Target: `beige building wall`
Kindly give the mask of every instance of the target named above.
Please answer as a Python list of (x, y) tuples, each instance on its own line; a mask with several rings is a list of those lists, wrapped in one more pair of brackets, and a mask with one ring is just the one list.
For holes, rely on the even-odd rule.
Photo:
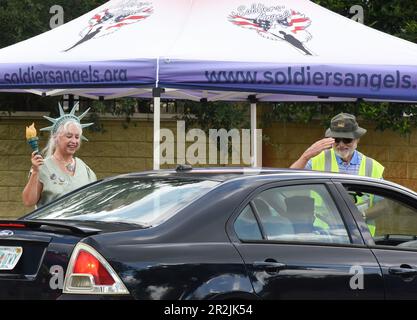
[[(128, 172), (148, 170), (152, 169), (153, 163), (153, 126), (152, 119), (133, 119), (126, 130), (123, 126), (123, 120), (117, 119), (102, 119), (106, 133), (94, 132), (86, 130), (84, 134), (90, 142), (84, 142), (77, 155), (85, 161), (96, 173), (99, 178)], [(33, 208), (24, 208), (21, 199), (21, 193), (26, 183), (30, 164), (30, 156), (31, 150), (25, 139), (25, 127), (34, 122), (37, 129), (48, 126), (48, 122), (37, 116), (32, 117), (22, 116), (21, 120), (17, 116), (12, 119), (5, 117), (0, 121), (0, 219), (13, 219), (31, 211)], [(390, 131), (374, 131), (371, 124), (360, 123), (369, 130), (359, 144), (359, 150), (382, 163), (386, 168), (384, 177), (388, 180), (397, 182), (412, 189), (417, 191), (417, 132), (405, 137)], [(307, 125), (301, 124), (275, 123), (269, 128), (263, 130), (263, 134), (270, 137), (269, 143), (263, 142), (263, 165), (270, 167), (287, 167), (300, 156), (305, 149), (315, 141), (323, 137), (324, 129), (318, 122), (313, 122)], [(176, 134), (176, 121), (162, 119), (160, 128), (168, 128)], [(41, 133), (39, 145), (43, 148), (46, 144), (48, 133)]]

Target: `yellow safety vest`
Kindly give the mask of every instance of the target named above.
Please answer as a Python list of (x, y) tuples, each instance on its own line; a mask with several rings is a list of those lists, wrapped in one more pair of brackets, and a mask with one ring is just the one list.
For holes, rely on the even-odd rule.
[[(339, 172), (339, 169), (335, 153), (333, 149), (329, 149), (322, 152), (318, 155), (312, 158), (312, 170), (320, 171)], [(361, 163), (359, 169), (358, 175), (362, 176), (366, 176), (376, 178), (383, 178), (384, 167), (380, 163), (375, 160), (371, 158), (367, 157), (361, 153), (358, 154), (362, 157)], [(369, 229), (372, 236), (375, 236), (376, 228), (374, 220), (368, 220), (367, 223)], [(320, 227), (328, 227), (327, 223), (317, 217), (313, 225)], [(317, 203), (320, 203), (322, 200), (320, 196), (316, 194), (317, 195), (313, 195)], [(370, 205), (372, 205), (373, 200), (373, 196), (371, 196)], [(359, 198), (359, 203), (363, 202), (363, 199)]]

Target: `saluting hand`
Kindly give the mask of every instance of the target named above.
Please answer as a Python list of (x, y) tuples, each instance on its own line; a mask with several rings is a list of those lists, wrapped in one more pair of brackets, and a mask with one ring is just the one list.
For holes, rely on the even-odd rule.
[(331, 148), (334, 142), (335, 142), (334, 138), (325, 138), (316, 142), (312, 145), (303, 153), (302, 158), (303, 158), (308, 161), (309, 160), (313, 157), (319, 154), (324, 150)]

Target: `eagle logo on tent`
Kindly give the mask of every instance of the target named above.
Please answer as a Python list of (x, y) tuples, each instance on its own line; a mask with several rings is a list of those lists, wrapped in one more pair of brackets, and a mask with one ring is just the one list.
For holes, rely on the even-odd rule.
[(139, 22), (149, 17), (153, 12), (152, 4), (148, 2), (139, 2), (135, 0), (122, 0), (112, 7), (107, 8), (95, 14), (90, 19), (87, 26), (79, 33), (81, 39), (71, 47), (64, 51), (67, 52), (80, 45), (90, 40), (106, 36), (115, 32), (126, 26)]
[(305, 55), (314, 55), (304, 44), (312, 39), (312, 35), (306, 30), (311, 24), (311, 19), (298, 11), (281, 6), (267, 7), (261, 4), (253, 4), (249, 9), (244, 6), (239, 7), (237, 12), (232, 12), (228, 18), (231, 23), (243, 28), (254, 30), (263, 37), (271, 40), (280, 41), (284, 41), (300, 52)]

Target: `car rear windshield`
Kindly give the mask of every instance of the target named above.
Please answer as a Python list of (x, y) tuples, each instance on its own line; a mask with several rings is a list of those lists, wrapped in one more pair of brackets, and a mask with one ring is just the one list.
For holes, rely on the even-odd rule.
[(220, 182), (208, 180), (179, 178), (150, 178), (124, 177), (98, 183), (79, 190), (48, 205), (39, 209), (27, 218), (32, 219), (77, 220), (88, 221), (117, 222), (132, 223), (147, 226), (157, 225), (172, 216), (181, 209), (206, 193)]

